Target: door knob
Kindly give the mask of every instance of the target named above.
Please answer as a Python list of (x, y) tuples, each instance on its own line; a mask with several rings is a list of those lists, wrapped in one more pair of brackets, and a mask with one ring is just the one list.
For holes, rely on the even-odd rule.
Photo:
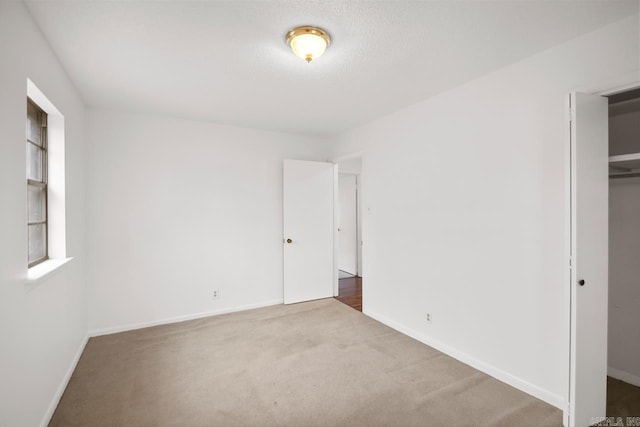
[(580, 281), (578, 282), (580, 286), (584, 286), (585, 284), (585, 280), (581, 279), (582, 280), (578, 280)]
[(292, 243), (292, 239), (288, 238), (286, 239), (286, 243), (291, 244)]

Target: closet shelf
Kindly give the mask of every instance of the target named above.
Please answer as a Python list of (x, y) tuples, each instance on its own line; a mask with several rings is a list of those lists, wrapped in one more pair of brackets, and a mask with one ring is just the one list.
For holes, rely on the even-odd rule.
[(610, 156), (609, 159), (610, 170), (612, 175), (623, 175), (631, 173), (635, 173), (640, 172), (640, 153), (634, 153), (630, 154), (626, 154), (622, 155)]

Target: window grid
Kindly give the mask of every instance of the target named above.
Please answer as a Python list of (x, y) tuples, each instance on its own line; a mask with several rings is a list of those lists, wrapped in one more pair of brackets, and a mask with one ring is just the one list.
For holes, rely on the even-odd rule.
[(30, 268), (48, 259), (48, 204), (47, 195), (48, 191), (47, 182), (48, 173), (47, 169), (47, 114), (30, 99), (27, 99), (27, 132), (26, 145), (27, 157), (26, 161), (27, 189), (27, 217), (28, 239), (28, 267)]

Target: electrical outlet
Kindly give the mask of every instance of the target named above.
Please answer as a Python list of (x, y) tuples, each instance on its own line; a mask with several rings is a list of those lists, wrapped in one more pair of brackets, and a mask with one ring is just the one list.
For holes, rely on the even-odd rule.
[(432, 321), (432, 315), (429, 313), (426, 314), (426, 319), (427, 323), (431, 323)]
[(217, 299), (219, 296), (219, 291), (220, 290), (216, 289), (214, 291), (213, 289), (212, 299)]

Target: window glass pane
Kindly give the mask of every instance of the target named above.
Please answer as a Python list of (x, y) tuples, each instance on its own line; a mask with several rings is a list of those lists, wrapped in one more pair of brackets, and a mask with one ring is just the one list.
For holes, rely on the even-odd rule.
[(31, 222), (42, 221), (46, 220), (46, 189), (33, 186), (28, 186), (28, 221)]
[(30, 104), (28, 104), (27, 125), (27, 139), (28, 139), (41, 145), (41, 134), (42, 130), (40, 118), (41, 113), (34, 107)]
[(27, 179), (31, 179), (39, 181), (43, 181), (43, 150), (34, 145), (30, 143), (26, 143), (27, 147)]
[(29, 231), (28, 229), (29, 238), (28, 236), (29, 244), (29, 261), (30, 263), (45, 257), (46, 253), (46, 224), (28, 225)]

